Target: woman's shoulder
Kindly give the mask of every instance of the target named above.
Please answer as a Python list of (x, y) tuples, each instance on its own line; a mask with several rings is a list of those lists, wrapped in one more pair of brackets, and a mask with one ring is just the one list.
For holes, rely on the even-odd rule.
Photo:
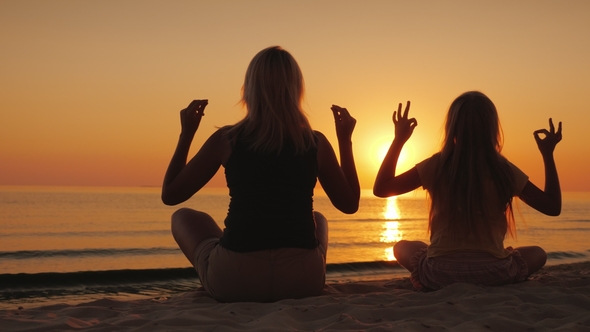
[(222, 149), (226, 147), (232, 141), (231, 137), (232, 137), (230, 130), (230, 126), (226, 126), (219, 128), (214, 132), (210, 135), (205, 144), (213, 147), (216, 149)]
[(217, 129), (210, 137), (208, 141), (211, 141), (212, 146), (216, 151), (222, 155), (222, 165), (226, 166), (230, 155), (231, 155), (232, 149), (231, 130), (232, 126), (224, 126)]
[(326, 139), (325, 135), (321, 132), (317, 130), (312, 130), (312, 133), (318, 138)]
[(226, 134), (231, 131), (234, 127), (234, 125), (224, 125), (226, 126), (219, 127), (216, 131), (215, 133)]
[(329, 144), (330, 144), (326, 136), (321, 132), (316, 130), (312, 130), (313, 138), (315, 142), (315, 146), (318, 147), (322, 145)]
[(213, 138), (229, 140), (235, 135), (232, 131), (232, 130), (234, 126), (232, 125), (227, 125), (217, 129), (211, 136), (211, 138)]

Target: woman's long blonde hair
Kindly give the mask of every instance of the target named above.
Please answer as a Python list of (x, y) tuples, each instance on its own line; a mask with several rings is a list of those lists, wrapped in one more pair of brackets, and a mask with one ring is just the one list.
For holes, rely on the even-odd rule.
[[(507, 160), (501, 154), (503, 136), (496, 107), (486, 95), (477, 91), (471, 91), (462, 94), (452, 102), (447, 115), (443, 144), (440, 154), (440, 166), (437, 172), (431, 194), (432, 204), (437, 209), (437, 213), (442, 213), (449, 223), (446, 229), (450, 236), (462, 237), (466, 236), (485, 237), (493, 231), (499, 229), (515, 237), (515, 229), (512, 202), (514, 187), (512, 172)], [(501, 209), (506, 214), (506, 224), (492, 225), (493, 220), (489, 220), (490, 209)], [(492, 201), (497, 201), (501, 206), (490, 207), (486, 202), (490, 191), (498, 195)], [(433, 208), (429, 219), (432, 221)], [(477, 223), (477, 219), (485, 221)]]
[(273, 46), (260, 51), (251, 61), (247, 70), (242, 90), (242, 104), (247, 108), (247, 115), (227, 132), (234, 138), (238, 136), (241, 140), (245, 140), (253, 150), (262, 153), (279, 153), (284, 144), (288, 142), (294, 146), (296, 154), (302, 153), (315, 144), (311, 127), (301, 105), (304, 94), (304, 82), (300, 67), (290, 53), (278, 46)]

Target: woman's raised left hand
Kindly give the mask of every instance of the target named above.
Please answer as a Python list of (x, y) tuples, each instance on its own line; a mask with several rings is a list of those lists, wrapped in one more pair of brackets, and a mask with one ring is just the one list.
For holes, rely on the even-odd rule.
[(343, 141), (350, 140), (356, 124), (356, 119), (351, 116), (347, 109), (336, 105), (332, 105), (331, 109), (333, 113), (335, 122), (336, 129), (336, 133), (339, 141)]

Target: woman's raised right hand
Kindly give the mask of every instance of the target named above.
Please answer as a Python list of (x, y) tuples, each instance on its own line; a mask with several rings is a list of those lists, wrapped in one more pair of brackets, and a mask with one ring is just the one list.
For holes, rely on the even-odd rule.
[(189, 104), (187, 108), (183, 109), (180, 113), (181, 121), (181, 128), (183, 133), (194, 134), (197, 130), (201, 121), (201, 119), (204, 115), (204, 110), (208, 103), (207, 99), (203, 100), (194, 100)]

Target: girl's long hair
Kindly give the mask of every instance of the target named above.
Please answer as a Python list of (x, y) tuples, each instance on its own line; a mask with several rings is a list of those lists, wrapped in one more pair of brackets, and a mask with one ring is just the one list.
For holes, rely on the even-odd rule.
[(294, 146), (296, 154), (301, 154), (315, 144), (311, 127), (301, 105), (304, 94), (304, 82), (300, 67), (290, 53), (278, 46), (273, 46), (260, 51), (251, 61), (247, 70), (242, 90), (242, 104), (247, 108), (247, 115), (227, 132), (234, 140), (239, 134), (239, 139), (246, 141), (252, 150), (257, 152), (278, 154), (287, 142)]
[[(440, 154), (440, 166), (437, 172), (431, 194), (432, 204), (430, 215), (430, 226), (431, 228), (434, 208), (448, 220), (447, 235), (458, 238), (472, 236), (479, 238), (488, 236), (491, 232), (500, 230), (515, 237), (514, 215), (512, 209), (512, 199), (514, 188), (512, 173), (508, 162), (501, 154), (503, 136), (496, 108), (492, 101), (481, 92), (471, 91), (463, 94), (454, 100), (449, 109), (446, 120), (444, 141)], [(493, 215), (499, 211), (503, 211), (506, 217), (505, 221), (498, 225), (488, 216)], [(489, 198), (493, 202), (498, 202), (499, 206), (491, 206), (487, 202)], [(490, 193), (498, 195), (495, 197), (489, 197)]]

